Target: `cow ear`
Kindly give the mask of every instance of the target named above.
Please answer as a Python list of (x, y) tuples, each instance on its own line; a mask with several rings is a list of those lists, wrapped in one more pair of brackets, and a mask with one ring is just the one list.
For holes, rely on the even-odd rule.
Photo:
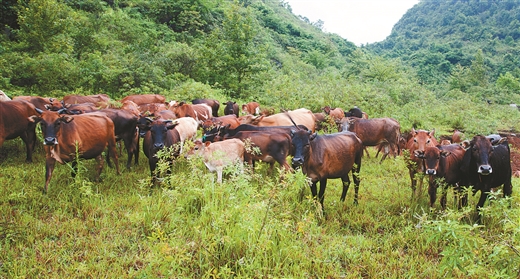
[(431, 137), (433, 137), (435, 133), (435, 129), (431, 129), (433, 130), (428, 133)]
[(60, 118), (60, 119), (62, 122), (69, 123), (75, 119), (69, 115), (65, 115), (61, 117)]
[(205, 147), (207, 147), (212, 143), (209, 141), (207, 141), (203, 143)]
[(442, 150), (440, 154), (441, 154), (442, 157), (447, 157), (452, 154), (450, 151)]
[(29, 117), (28, 118), (29, 122), (37, 123), (42, 120), (42, 118), (36, 115), (34, 115)]
[(311, 141), (315, 139), (317, 135), (317, 133), (312, 133), (314, 134), (311, 134), (309, 138)]

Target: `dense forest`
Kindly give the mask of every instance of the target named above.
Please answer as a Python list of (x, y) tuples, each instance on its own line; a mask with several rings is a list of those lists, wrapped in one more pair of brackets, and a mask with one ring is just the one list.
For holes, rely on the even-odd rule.
[[(145, 152), (135, 164), (118, 175), (114, 167), (103, 167), (100, 182), (95, 180), (96, 160), (79, 160), (56, 167), (47, 193), (43, 194), (47, 156), (42, 144), (42, 130), (37, 128), (38, 140), (32, 163), (25, 162), (25, 147), (20, 139), (6, 140), (0, 149), (0, 278), (449, 278), (519, 278), (520, 270), (519, 178), (512, 178), (513, 195), (504, 198), (501, 186), (477, 213), (476, 206), (479, 194), (469, 196), (469, 206), (459, 208), (455, 189), (437, 190), (448, 194), (446, 210), (437, 202), (430, 207), (428, 180), (412, 194), (408, 153), (381, 161), (371, 147), (362, 159), (358, 205), (353, 204), (355, 188), (352, 184), (344, 202), (339, 200), (345, 186), (340, 179), (329, 179), (325, 201), (326, 214), (318, 201), (312, 197), (307, 176), (300, 171), (269, 170), (268, 164), (259, 161), (254, 167), (238, 164), (225, 169), (223, 184), (215, 183), (216, 174), (209, 172), (202, 159), (171, 158), (171, 149), (158, 153), (158, 184), (153, 184)], [(0, 89), (10, 96), (35, 95), (60, 98), (69, 94), (107, 94), (115, 101), (131, 94), (163, 94), (168, 101), (206, 98), (243, 103), (254, 100), (274, 112), (305, 107), (318, 113), (325, 105), (347, 109), (357, 105), (372, 118), (391, 117), (398, 121), (403, 133), (415, 128), (436, 132), (433, 136), (452, 135), (455, 128), (463, 132), (463, 139), (471, 139), (475, 134), (507, 133), (513, 156), (517, 154), (520, 111), (510, 104), (520, 104), (520, 71), (519, 67), (520, 1), (422, 0), (405, 14), (385, 41), (359, 47), (337, 35), (322, 32), (323, 21), (312, 22), (294, 14), (285, 0), (1, 0), (0, 5)], [(120, 166), (129, 156), (123, 152), (119, 157)], [(186, 151), (194, 144), (187, 140)]]

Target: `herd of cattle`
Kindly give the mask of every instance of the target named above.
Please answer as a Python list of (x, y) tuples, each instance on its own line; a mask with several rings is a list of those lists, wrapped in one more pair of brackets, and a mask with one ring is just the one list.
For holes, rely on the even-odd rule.
[[(167, 147), (175, 147), (174, 156), (199, 154), (208, 168), (217, 172), (217, 182), (222, 183), (222, 171), (225, 166), (240, 161), (253, 165), (256, 160), (269, 163), (271, 172), (276, 161), (287, 172), (299, 167), (310, 180), (311, 193), (323, 204), (327, 179), (341, 178), (343, 185), (341, 200), (345, 199), (350, 183), (349, 173), (352, 173), (355, 187), (355, 203), (357, 201), (363, 153), (367, 146), (378, 146), (378, 153), (383, 152), (382, 160), (391, 154), (395, 157), (405, 150), (413, 195), (422, 182), (415, 174), (423, 173), (429, 177), (430, 206), (434, 206), (437, 188), (451, 186), (461, 191), (464, 186), (473, 186), (474, 191), (482, 191), (476, 209), (483, 206), (488, 194), (493, 188), (503, 185), (504, 196), (512, 194), (510, 152), (507, 140), (499, 136), (475, 136), (472, 140), (461, 143), (460, 134), (457, 130), (448, 142), (438, 143), (432, 131), (412, 129), (408, 135), (403, 135), (398, 121), (391, 118), (370, 118), (357, 107), (345, 112), (339, 108), (324, 107), (321, 112), (315, 113), (303, 108), (271, 114), (262, 112), (258, 103), (254, 102), (242, 105), (242, 112), (236, 103), (230, 101), (225, 104), (224, 115), (219, 116), (220, 103), (216, 100), (206, 99), (197, 99), (190, 102), (166, 102), (165, 97), (157, 94), (132, 95), (116, 101), (103, 94), (85, 96), (69, 95), (60, 99), (31, 96), (18, 96), (11, 100), (0, 90), (0, 147), (4, 141), (20, 137), (26, 145), (26, 161), (31, 162), (36, 142), (36, 125), (40, 123), (46, 157), (45, 192), (48, 188), (56, 161), (60, 163), (71, 162), (74, 169), (77, 155), (82, 159), (97, 159), (97, 179), (100, 175), (105, 159), (110, 167), (113, 159), (116, 171), (120, 173), (115, 141), (123, 141), (128, 157), (125, 167), (130, 168), (133, 160), (138, 163), (140, 145), (148, 160), (151, 174), (154, 178), (158, 159), (156, 155), (158, 151)], [(192, 141), (194, 146), (191, 150), (182, 151), (184, 141)], [(444, 188), (441, 203), (442, 208), (446, 207), (446, 192)], [(463, 194), (459, 206), (467, 205), (467, 194)], [(196, 139), (198, 129), (202, 129), (202, 139)], [(292, 156), (291, 165), (287, 161), (287, 156)], [(102, 158), (102, 152), (106, 152), (106, 159)], [(317, 181), (321, 185), (318, 194)], [(318, 135), (317, 130), (325, 131)]]

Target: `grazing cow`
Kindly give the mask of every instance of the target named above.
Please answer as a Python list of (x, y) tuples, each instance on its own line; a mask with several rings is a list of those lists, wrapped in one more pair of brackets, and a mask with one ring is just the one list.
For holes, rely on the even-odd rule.
[(324, 112), (319, 112), (321, 113), (313, 113), (315, 117), (316, 121), (315, 131), (319, 131), (323, 130), (325, 133), (329, 133), (331, 128), (336, 126), (336, 124), (334, 120), (328, 115)]
[(424, 164), (423, 159), (416, 156), (417, 152), (423, 153), (426, 147), (434, 147), (439, 145), (437, 141), (434, 136), (435, 130), (430, 131), (422, 130), (416, 130), (413, 128), (408, 137), (409, 138), (406, 145), (406, 149), (409, 150), (410, 156), (408, 161), (407, 159), (407, 166), (411, 180), (412, 198), (415, 197), (416, 187), (418, 181), (419, 183), (419, 195), (422, 191), (423, 179), (415, 176), (419, 173), (424, 173)]
[(175, 158), (179, 156), (179, 149), (175, 147), (180, 141), (180, 137), (179, 133), (175, 128), (179, 123), (173, 123), (173, 120), (169, 120), (159, 119), (153, 120), (149, 118), (144, 118), (147, 122), (139, 128), (145, 132), (143, 143), (143, 150), (149, 161), (150, 172), (153, 180), (155, 183), (156, 177), (155, 171), (159, 159), (156, 155), (158, 151), (163, 149), (166, 147), (174, 147), (173, 157)]
[(10, 101), (6, 101), (0, 102), (0, 146), (2, 146), (5, 140), (11, 140), (20, 137), (26, 146), (26, 162), (32, 162), (32, 155), (36, 142), (35, 125), (28, 118), (36, 113), (34, 105), (24, 100), (12, 100)]
[(166, 100), (167, 99), (163, 96), (158, 94), (145, 94), (139, 95), (141, 94), (134, 94), (136, 95), (131, 95), (124, 97), (121, 101), (122, 104), (126, 101), (131, 101), (138, 105), (141, 105), (155, 103), (160, 103), (165, 104)]
[[(361, 141), (355, 133), (347, 132), (319, 135), (303, 130), (296, 130), (291, 133), (291, 142), (294, 149), (294, 156), (292, 160), (293, 167), (302, 167), (302, 171), (310, 180), (310, 186), (313, 197), (317, 197), (323, 209), (324, 198), (324, 194), (326, 187), (327, 179), (341, 178), (343, 184), (343, 188), (340, 201), (344, 201), (350, 184), (349, 173), (352, 172), (355, 188), (354, 202), (357, 204), (360, 179), (359, 174), (361, 166), (361, 160), (363, 149), (363, 145)], [(320, 189), (318, 194), (316, 185), (320, 181)]]
[(289, 155), (291, 146), (291, 139), (289, 135), (284, 133), (280, 133), (275, 130), (273, 131), (242, 131), (237, 133), (232, 136), (225, 136), (224, 139), (235, 138), (239, 139), (245, 142), (249, 141), (250, 145), (246, 144), (246, 155), (245, 153), (244, 158), (254, 170), (254, 162), (259, 160), (270, 164), (269, 174), (273, 173), (274, 163), (276, 162), (287, 171), (291, 170), (291, 166), (287, 163), (286, 158)]
[(12, 100), (23, 100), (27, 101), (31, 103), (37, 108), (41, 110), (50, 110), (57, 111), (63, 108), (63, 104), (58, 100), (54, 98), (45, 98), (37, 96), (17, 96), (12, 98), (14, 99)]
[[(218, 126), (214, 127), (210, 130), (204, 133), (202, 140), (203, 142), (208, 141), (214, 142), (222, 140), (225, 136), (229, 138), (235, 136), (238, 132), (245, 131), (273, 132), (289, 135), (294, 128), (294, 126), (270, 126), (260, 127), (255, 125), (245, 124), (240, 124), (237, 128), (233, 129), (228, 125)], [(298, 125), (299, 129), (307, 130), (307, 127), (303, 125)]]
[(377, 146), (383, 143), (387, 144), (390, 150), (385, 149), (385, 152), (381, 159), (382, 162), (390, 152), (394, 153), (394, 159), (399, 152), (399, 147), (400, 125), (398, 121), (392, 118), (381, 118), (365, 119), (353, 117), (348, 118), (343, 118), (341, 122), (341, 131), (350, 131), (355, 133), (362, 141), (364, 146)]
[(463, 134), (462, 132), (456, 129), (453, 134), (451, 139), (452, 143), (460, 143), (462, 142), (462, 138)]
[(326, 114), (331, 117), (333, 121), (334, 119), (334, 122), (338, 122), (344, 117), (345, 113), (341, 108), (336, 108), (332, 109), (330, 106), (326, 106), (321, 109), (326, 113), (324, 114)]
[[(127, 110), (121, 109), (103, 109), (98, 112), (103, 113), (113, 121), (114, 125), (114, 130), (116, 138), (116, 142), (122, 140), (128, 155), (126, 167), (128, 170), (131, 166), (131, 162), (133, 157), (135, 158), (135, 165), (139, 164), (138, 163), (139, 157), (139, 139), (137, 129), (137, 125), (138, 117), (131, 112)], [(107, 161), (110, 167), (109, 152), (107, 152)]]
[(245, 144), (239, 139), (228, 139), (223, 141), (213, 143), (209, 142), (203, 142), (200, 140), (196, 140), (194, 148), (189, 152), (188, 156), (198, 155), (202, 157), (204, 163), (211, 173), (217, 171), (217, 182), (221, 185), (222, 179), (223, 169), (227, 166), (237, 163), (244, 163)]
[(226, 102), (226, 105), (224, 109), (224, 115), (229, 115), (233, 114), (237, 116), (235, 117), (239, 117), (239, 108), (237, 103), (236, 105), (236, 102), (235, 102), (230, 101)]
[(192, 99), (192, 104), (205, 104), (209, 106), (211, 108), (213, 117), (218, 117), (218, 112), (220, 107), (220, 103), (218, 100), (210, 99), (194, 99), (193, 101)]
[(213, 128), (218, 127), (226, 126), (230, 129), (234, 129), (238, 127), (240, 123), (236, 115), (232, 114), (230, 115), (226, 115), (218, 117), (213, 117), (207, 120), (202, 123), (202, 128), (204, 132), (204, 133), (212, 130)]
[(267, 116), (262, 115), (260, 116), (247, 115), (239, 117), (241, 124), (250, 124), (258, 126), (292, 126), (293, 124), (291, 117), (297, 125), (303, 125), (310, 131), (314, 132), (316, 127), (316, 119), (313, 113), (309, 109), (301, 108), (296, 110), (279, 113), (273, 115)]
[[(476, 208), (478, 212), (483, 206), (491, 189), (503, 185), (503, 190), (504, 196), (511, 196), (512, 192), (512, 187), (511, 180), (512, 172), (510, 160), (510, 149), (506, 138), (502, 138), (492, 145), (492, 139), (481, 135), (476, 135), (470, 142), (468, 149), (466, 150), (461, 168), (468, 181), (469, 185), (472, 185), (474, 193), (480, 190), (481, 194)], [(467, 205), (467, 199), (465, 199), (463, 205)], [(480, 221), (480, 214), (477, 220)]]
[(99, 110), (97, 106), (93, 103), (89, 103), (69, 104), (64, 104), (63, 102), (63, 107), (66, 108), (65, 112), (63, 113), (72, 114), (81, 114), (90, 112), (97, 111)]
[(5, 94), (1, 89), (0, 92), (0, 101), (10, 101), (11, 99), (12, 98), (8, 98), (10, 97), (6, 95), (8, 94)]
[(446, 197), (447, 187), (451, 186), (459, 190), (463, 183), (463, 174), (460, 169), (462, 165), (462, 161), (466, 150), (458, 144), (452, 144), (448, 145), (441, 145), (434, 147), (426, 147), (424, 151), (416, 150), (415, 153), (416, 157), (424, 159), (425, 170), (425, 174), (429, 176), (429, 186), (428, 191), (430, 199), (430, 208), (435, 204), (437, 189), (440, 185), (444, 185), (440, 202), (443, 210), (446, 208)]
[(89, 95), (85, 96), (81, 95), (68, 95), (63, 97), (62, 102), (66, 104), (72, 104), (89, 103), (93, 103), (96, 107), (101, 108), (108, 108), (109, 106), (110, 98), (108, 95), (104, 94), (98, 94), (94, 95)]
[(158, 111), (167, 110), (168, 108), (166, 104), (162, 103), (148, 103), (144, 104), (138, 105), (138, 110), (139, 110), (141, 114), (154, 114)]
[(211, 108), (205, 104), (196, 104), (194, 105), (183, 102), (178, 103), (176, 102), (171, 102), (170, 105), (169, 110), (175, 113), (176, 118), (185, 117), (192, 117), (200, 123), (210, 118), (212, 114)]
[(114, 123), (105, 114), (99, 113), (91, 113), (72, 116), (68, 115), (60, 115), (60, 112), (48, 111), (36, 110), (39, 115), (34, 115), (28, 118), (35, 123), (40, 123), (44, 141), (44, 147), (46, 154), (46, 170), (44, 191), (46, 194), (56, 161), (62, 164), (66, 162), (72, 162), (73, 167), (73, 171), (72, 175), (75, 176), (77, 166), (76, 163), (76, 154), (79, 158), (88, 159), (96, 158), (97, 163), (98, 161), (96, 180), (98, 180), (103, 167), (103, 162), (102, 153), (107, 147), (115, 163), (117, 174), (120, 174), (115, 140), (114, 127)]
[(259, 115), (260, 113), (260, 107), (259, 103), (255, 102), (250, 102), (246, 104), (243, 104), (242, 107), (242, 113), (244, 114)]

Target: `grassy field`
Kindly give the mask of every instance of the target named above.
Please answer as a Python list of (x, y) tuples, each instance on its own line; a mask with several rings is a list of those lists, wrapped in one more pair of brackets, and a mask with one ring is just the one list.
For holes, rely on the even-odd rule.
[[(33, 163), (24, 163), (25, 150), (20, 140), (7, 141), (0, 151), (0, 278), (356, 278), (517, 278), (520, 273), (519, 179), (513, 179), (513, 197), (486, 203), (482, 225), (474, 225), (476, 196), (470, 196), (470, 206), (459, 211), (454, 204), (452, 190), (448, 195), (448, 211), (441, 211), (438, 201), (434, 210), (429, 209), (425, 184), (418, 199), (411, 199), (410, 182), (403, 158), (389, 159), (379, 164), (379, 159), (364, 157), (362, 162), (359, 206), (353, 204), (353, 184), (344, 203), (339, 202), (342, 181), (336, 179), (329, 182), (325, 196), (326, 215), (312, 198), (302, 172), (267, 175), (267, 167), (260, 163), (254, 173), (233, 168), (228, 170), (222, 185), (216, 184), (216, 174), (208, 172), (201, 161), (180, 158), (176, 161), (171, 175), (164, 177), (161, 186), (151, 187), (146, 157), (141, 153), (139, 165), (116, 176), (114, 169), (104, 167), (101, 183), (91, 182), (94, 177), (94, 160), (81, 162), (79, 175), (73, 180), (68, 165), (57, 165), (47, 195), (42, 194), (45, 166), (43, 148), (36, 149)], [(120, 166), (124, 165), (126, 154), (120, 157)]]

